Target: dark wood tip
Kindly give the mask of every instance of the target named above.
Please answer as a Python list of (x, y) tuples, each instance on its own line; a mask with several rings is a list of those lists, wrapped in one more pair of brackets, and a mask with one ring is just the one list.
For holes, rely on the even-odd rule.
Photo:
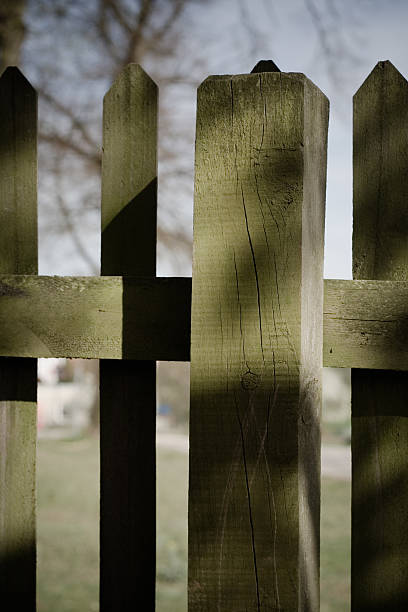
[(15, 66), (8, 66), (1, 75), (0, 80), (1, 84), (4, 85), (10, 83), (17, 84), (21, 86), (29, 89), (35, 91), (30, 82), (26, 78), (19, 68)]
[(260, 60), (255, 66), (252, 70), (251, 73), (272, 72), (280, 72), (280, 70), (276, 64), (271, 60)]

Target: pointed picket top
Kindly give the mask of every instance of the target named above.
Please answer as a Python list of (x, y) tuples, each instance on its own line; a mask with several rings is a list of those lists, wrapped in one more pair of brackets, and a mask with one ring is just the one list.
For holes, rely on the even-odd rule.
[[(137, 273), (139, 263), (131, 236), (125, 241), (121, 235), (130, 232), (132, 224), (147, 224), (148, 228), (139, 239), (139, 261), (149, 252), (150, 272), (155, 275), (156, 231), (157, 148), (157, 121), (158, 87), (146, 72), (137, 64), (129, 64), (120, 73), (104, 98), (103, 111), (102, 195), (102, 266), (103, 274), (114, 274)], [(128, 262), (126, 271), (121, 268), (121, 260)], [(121, 252), (126, 249), (130, 252), (125, 256)], [(116, 232), (114, 241), (111, 232)]]
[(0, 78), (0, 146), (2, 153), (0, 169), (0, 226), (4, 229), (0, 234), (0, 273), (37, 274), (37, 92), (17, 67), (8, 67)]
[(18, 67), (14, 66), (8, 66), (3, 72), (0, 77), (0, 86), (3, 87), (11, 86), (14, 87), (19, 87), (23, 91), (31, 91), (36, 93), (36, 90), (34, 88)]
[(104, 96), (104, 102), (108, 100), (115, 93), (119, 93), (124, 84), (129, 83), (142, 83), (144, 82), (157, 89), (158, 87), (154, 80), (150, 76), (138, 63), (129, 63), (121, 70), (112, 84)]
[(251, 72), (251, 74), (253, 73), (270, 72), (281, 72), (278, 66), (271, 60), (260, 60), (254, 67)]
[[(378, 63), (359, 89), (353, 99), (354, 132), (353, 141), (354, 177), (353, 271), (355, 279), (408, 280), (408, 253), (405, 247), (408, 228), (408, 220), (405, 213), (408, 190), (406, 167), (408, 156), (408, 82), (390, 61), (383, 61)], [(382, 249), (390, 241), (389, 251)]]
[[(359, 95), (369, 87), (373, 86), (374, 88), (378, 87), (380, 82), (387, 86), (387, 87), (395, 85), (404, 86), (408, 86), (408, 82), (405, 78), (392, 63), (390, 60), (385, 60), (377, 63), (373, 69), (356, 92), (354, 96), (355, 97)], [(377, 90), (380, 96), (380, 89)]]

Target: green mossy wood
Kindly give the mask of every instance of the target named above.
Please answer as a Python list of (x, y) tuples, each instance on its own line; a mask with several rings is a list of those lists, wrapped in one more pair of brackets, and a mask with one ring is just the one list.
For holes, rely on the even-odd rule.
[[(0, 596), (4, 609), (34, 611), (36, 604), (35, 579), (36, 573), (35, 518), (36, 399), (37, 377), (37, 365), (35, 359), (11, 359), (3, 356), (0, 360)], [(0, 78), (0, 142), (1, 152), (0, 175), (0, 274), (37, 274), (37, 94), (17, 68), (8, 68)]]
[(324, 213), (328, 103), (323, 95), (303, 74), (261, 73), (249, 75), (210, 77), (199, 88), (197, 118), (192, 305), (189, 519), (189, 608), (190, 612), (298, 610), (303, 612), (319, 608), (320, 420), (321, 397)]
[[(152, 359), (172, 361), (190, 361), (190, 324), (191, 278), (108, 277), (58, 277), (15, 275), (0, 275), (0, 356), (89, 358), (100, 359)], [(408, 370), (408, 282), (396, 281), (357, 281), (324, 279), (323, 344), (323, 366), (328, 367), (348, 367)], [(126, 312), (123, 301), (124, 293), (128, 298)], [(123, 331), (124, 322), (127, 327), (125, 341)]]
[[(152, 359), (172, 361), (190, 361), (190, 324), (191, 278), (97, 277), (57, 277), (14, 275), (0, 275), (0, 356), (89, 358), (100, 359)], [(324, 279), (323, 344), (323, 366), (328, 367), (345, 367), (408, 370), (408, 282), (396, 281), (359, 281)], [(128, 295), (128, 305), (125, 313), (123, 301), (123, 294)], [(123, 337), (124, 321), (127, 325), (126, 342)]]
[[(408, 372), (352, 370), (352, 611), (392, 611), (408, 609), (408, 461), (407, 456), (408, 434)], [(354, 96), (354, 189), (353, 268), (354, 278), (408, 281), (408, 83), (390, 62), (380, 62)], [(407, 319), (401, 331), (406, 343), (407, 339)]]
[[(124, 361), (102, 360), (100, 366), (101, 526), (100, 553), (100, 612), (131, 610), (136, 605), (147, 612), (154, 610), (155, 592), (155, 426), (156, 404), (156, 361)], [(138, 65), (131, 64), (122, 71), (104, 98), (102, 177), (102, 275), (113, 275), (154, 277), (156, 272), (157, 156), (157, 87)], [(122, 308), (125, 314), (131, 309), (132, 292), (124, 285)], [(126, 344), (132, 319), (123, 318), (122, 351), (126, 353)]]
[[(110, 359), (125, 359), (190, 361), (190, 325), (191, 279), (187, 278), (95, 277), (0, 276), (0, 355), (38, 357), (56, 357)], [(126, 326), (126, 338), (124, 338), (124, 326)]]
[(323, 282), (325, 287), (324, 308), (324, 324), (323, 363), (325, 367), (335, 367), (408, 370), (408, 282), (391, 281), (347, 280), (335, 280), (327, 279)]

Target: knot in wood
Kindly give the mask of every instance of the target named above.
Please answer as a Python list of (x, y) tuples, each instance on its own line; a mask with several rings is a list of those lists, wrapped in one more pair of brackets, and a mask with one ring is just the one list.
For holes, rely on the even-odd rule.
[(260, 376), (257, 374), (248, 370), (248, 371), (244, 373), (241, 377), (241, 385), (244, 390), (253, 390), (257, 388), (259, 386), (260, 382)]

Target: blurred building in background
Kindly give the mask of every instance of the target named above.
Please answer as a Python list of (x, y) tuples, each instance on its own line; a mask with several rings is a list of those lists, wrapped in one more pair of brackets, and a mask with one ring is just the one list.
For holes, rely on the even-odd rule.
[(40, 437), (73, 437), (81, 435), (98, 424), (98, 361), (77, 359), (73, 360), (65, 359), (40, 359), (39, 363), (38, 400), (38, 433)]

